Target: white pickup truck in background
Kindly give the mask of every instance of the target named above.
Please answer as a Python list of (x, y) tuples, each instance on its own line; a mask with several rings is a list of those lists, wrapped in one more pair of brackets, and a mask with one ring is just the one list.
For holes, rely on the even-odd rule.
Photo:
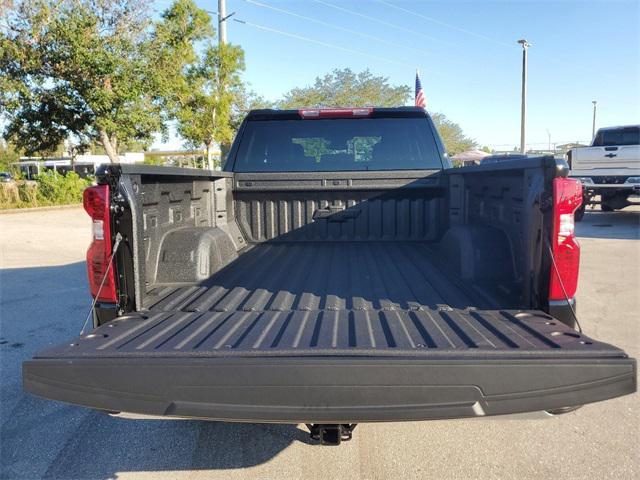
[[(624, 208), (633, 204), (629, 197), (640, 194), (640, 125), (627, 126), (609, 127), (598, 129), (590, 147), (574, 148), (568, 152), (568, 162), (571, 169), (570, 176), (581, 180), (583, 187), (583, 205), (576, 213), (575, 220), (581, 220), (586, 206), (600, 204), (602, 211), (612, 211)], [(594, 200), (595, 196), (600, 196), (600, 202)]]

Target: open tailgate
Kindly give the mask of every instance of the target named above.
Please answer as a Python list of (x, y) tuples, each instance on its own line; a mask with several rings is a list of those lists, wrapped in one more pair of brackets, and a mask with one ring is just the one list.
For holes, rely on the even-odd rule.
[(367, 311), (273, 312), (198, 312), (174, 314), (129, 315), (65, 344), (42, 352), (23, 364), (24, 388), (35, 395), (107, 411), (234, 421), (299, 423), (350, 423), (354, 422), (420, 420), (505, 414), (562, 408), (604, 400), (636, 391), (636, 361), (619, 349), (579, 334), (542, 312), (457, 310), (444, 312), (377, 312), (372, 319)]

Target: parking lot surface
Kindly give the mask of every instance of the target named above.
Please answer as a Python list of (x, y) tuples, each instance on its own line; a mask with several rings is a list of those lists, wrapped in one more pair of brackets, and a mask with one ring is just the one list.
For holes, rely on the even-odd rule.
[[(46, 346), (60, 343), (78, 333), (90, 307), (84, 260), (90, 233), (89, 219), (80, 208), (76, 209), (0, 215), (0, 478), (105, 479), (323, 478), (361, 479), (412, 478), (640, 478), (640, 399), (638, 394), (587, 406), (572, 413), (544, 420), (500, 418), (410, 423), (358, 425), (353, 440), (338, 447), (320, 447), (307, 441), (304, 426), (236, 424), (198, 421), (138, 421), (118, 419), (83, 408), (47, 401), (24, 393), (21, 388), (21, 362)], [(617, 345), (636, 357), (640, 357), (640, 207), (614, 213), (588, 212), (578, 228), (582, 251), (578, 309), (583, 330), (590, 336)]]

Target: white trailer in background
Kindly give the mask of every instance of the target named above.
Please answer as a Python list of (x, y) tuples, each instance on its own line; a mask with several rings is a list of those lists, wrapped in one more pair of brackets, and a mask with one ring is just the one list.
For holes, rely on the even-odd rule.
[[(85, 155), (77, 155), (74, 163), (71, 156), (41, 157), (21, 157), (18, 162), (13, 165), (21, 170), (24, 176), (29, 180), (46, 169), (53, 170), (63, 173), (73, 170), (81, 176), (93, 175), (99, 165), (111, 163), (107, 155), (99, 155), (87, 154)], [(143, 163), (145, 158), (145, 152), (127, 152), (119, 156), (120, 163), (132, 164), (135, 163)]]

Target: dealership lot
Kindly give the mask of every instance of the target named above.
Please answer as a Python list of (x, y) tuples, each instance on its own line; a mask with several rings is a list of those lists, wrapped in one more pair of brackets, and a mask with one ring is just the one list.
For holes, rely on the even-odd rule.
[[(640, 474), (640, 402), (637, 394), (590, 406), (560, 417), (545, 420), (503, 418), (394, 424), (368, 424), (357, 427), (352, 441), (338, 448), (322, 447), (308, 443), (303, 426), (223, 424), (214, 422), (134, 421), (113, 418), (88, 410), (39, 399), (21, 392), (20, 363), (41, 348), (65, 341), (79, 331), (90, 307), (83, 260), (90, 233), (89, 219), (80, 208), (0, 215), (0, 296), (1, 478), (65, 478), (98, 479), (119, 478), (314, 478), (339, 477), (350, 478), (505, 478), (637, 478)], [(615, 344), (637, 358), (640, 354), (640, 207), (614, 213), (588, 212), (578, 228), (582, 250), (581, 280), (578, 295), (580, 319), (586, 334)]]

